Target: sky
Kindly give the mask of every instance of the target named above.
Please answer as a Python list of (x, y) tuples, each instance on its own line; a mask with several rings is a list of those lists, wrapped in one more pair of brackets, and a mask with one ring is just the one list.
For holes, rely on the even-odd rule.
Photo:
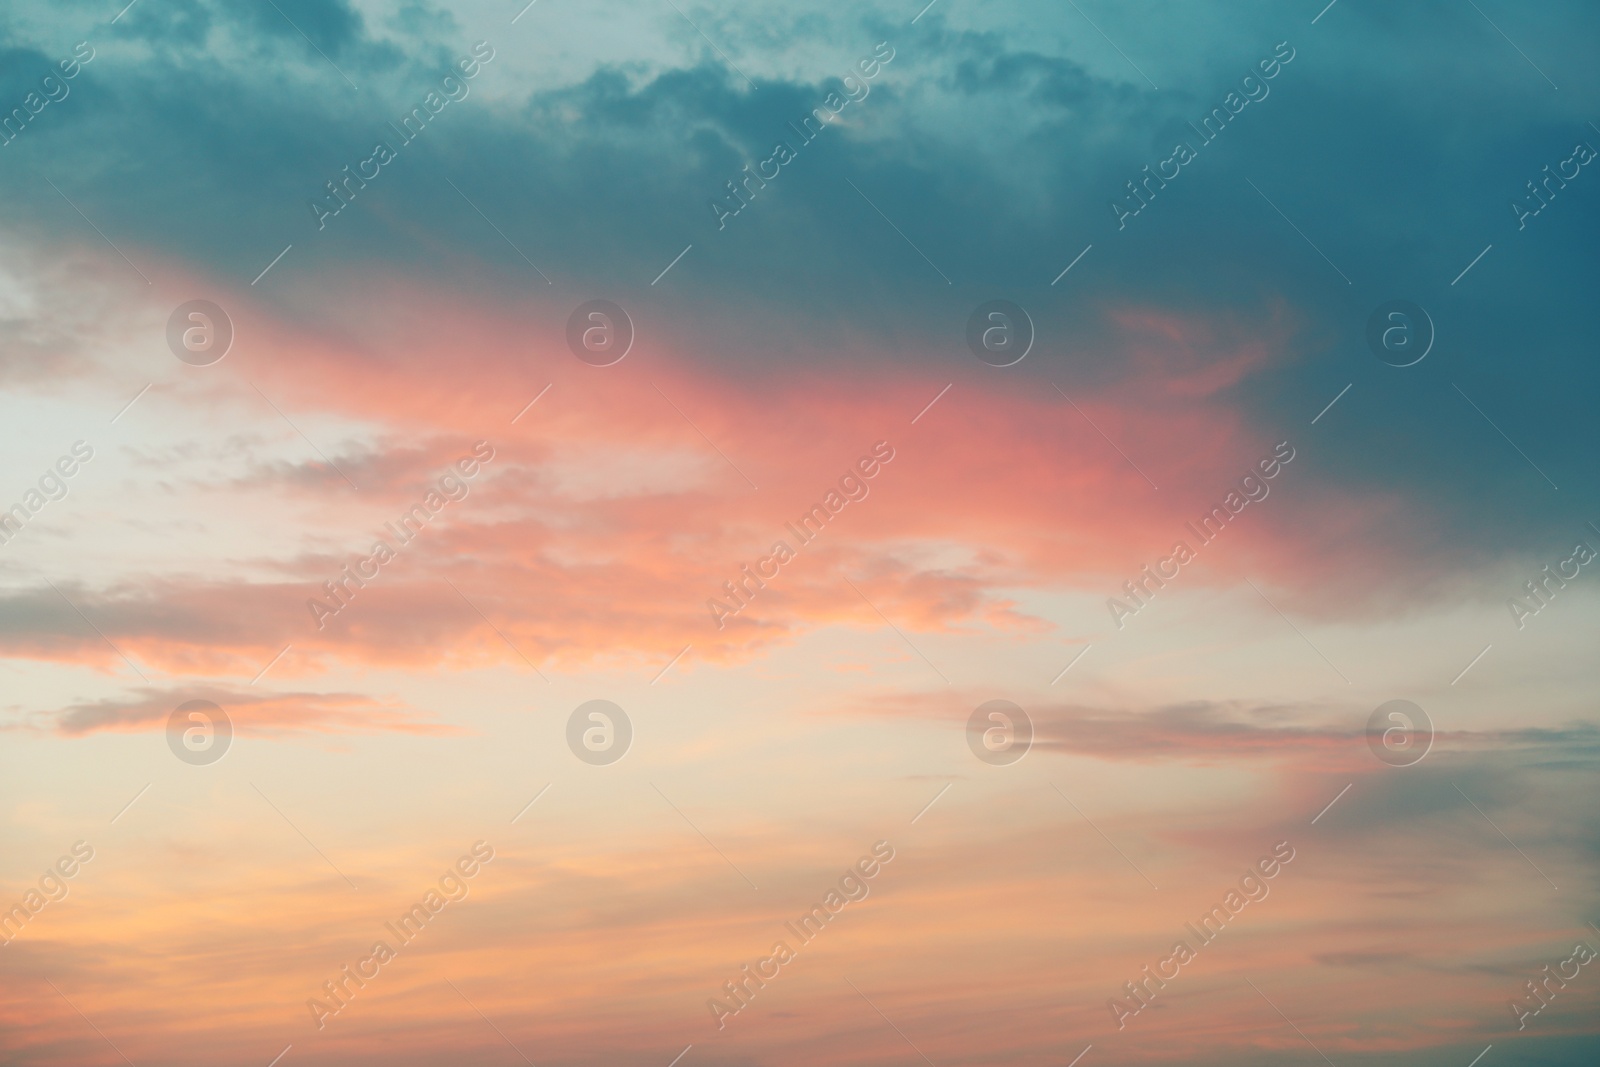
[(0, 11), (0, 1064), (645, 1066), (1589, 1065), (1600, 1049), (1600, 715), (1596, 710), (1600, 485), (1595, 427), (1600, 13), (1577, 1), (900, 2), (836, 6), (667, 0), (19, 0)]

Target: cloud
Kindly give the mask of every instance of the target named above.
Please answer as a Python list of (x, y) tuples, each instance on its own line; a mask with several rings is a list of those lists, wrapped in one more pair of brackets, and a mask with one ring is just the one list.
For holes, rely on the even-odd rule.
[[(1380, 774), (1385, 771), (1370, 752), (1364, 725), (1369, 709), (1353, 710), (1332, 703), (1268, 704), (1246, 701), (1193, 700), (1154, 707), (1100, 706), (1066, 703), (1033, 703), (1026, 709), (1034, 727), (1033, 747), (1045, 753), (1081, 756), (1122, 763), (1156, 766), (1177, 762), (1220, 767), (1254, 764), (1319, 774), (1337, 771)], [(1477, 758), (1491, 751), (1524, 767), (1550, 767), (1551, 758), (1569, 757), (1573, 767), (1588, 767), (1600, 754), (1600, 727), (1579, 719), (1561, 727), (1503, 727), (1436, 731), (1428, 759)], [(897, 718), (934, 717), (965, 731), (968, 713), (982, 698), (929, 703), (923, 693), (877, 694), (865, 705), (850, 703), (839, 711), (852, 717), (869, 713)], [(1430, 780), (1430, 796), (1453, 790), (1446, 782)], [(1375, 803), (1382, 810), (1395, 801), (1392, 797)], [(1414, 785), (1426, 775), (1418, 774), (1408, 779)]]
[(129, 697), (74, 704), (30, 717), (50, 722), (55, 733), (71, 738), (102, 732), (135, 732), (162, 727), (176, 706), (191, 699), (209, 699), (223, 708), (238, 731), (272, 737), (300, 734), (347, 734), (389, 732), (442, 736), (462, 733), (461, 729), (421, 717), (413, 708), (357, 693), (263, 693), (207, 687), (176, 690), (145, 687)]
[[(1341, 506), (1302, 529), (1341, 527), (1301, 554), (1326, 570), (1344, 569), (1343, 546), (1395, 556), (1369, 590), (1317, 591), (1299, 610), (1381, 611), (1386, 588), (1398, 598), (1455, 596), (1452, 579), (1495, 554), (1533, 558), (1546, 529), (1582, 518), (1500, 436), (1497, 426), (1558, 483), (1580, 484), (1594, 445), (1570, 430), (1594, 372), (1561, 356), (1587, 342), (1577, 307), (1586, 247), (1556, 231), (1517, 233), (1503, 203), (1549, 153), (1587, 129), (1559, 98), (1526, 94), (1516, 62), (1495, 66), (1465, 94), (1482, 106), (1472, 137), (1435, 123), (1448, 63), (1417, 55), (1368, 78), (1374, 60), (1325, 33), (1301, 38), (1260, 8), (1260, 39), (1210, 33), (1183, 90), (1150, 91), (1128, 70), (1111, 76), (1009, 29), (967, 33), (932, 15), (914, 37), (863, 14), (830, 22), (830, 35), (864, 53), (887, 34), (897, 51), (851, 123), (826, 132), (723, 233), (705, 202), (824, 96), (844, 65), (773, 60), (754, 93), (716, 58), (684, 65), (655, 40), (631, 65), (596, 61), (559, 79), (531, 77), (506, 43), (469, 98), (451, 107), (324, 232), (306, 205), (435, 79), (453, 52), (416, 29), (441, 11), (419, 7), (379, 27), (340, 4), (283, 8), (319, 48), (362, 77), (358, 98), (271, 6), (189, 5), (129, 13), (106, 53), (159, 20), (187, 20), (189, 35), (86, 68), (72, 97), (6, 150), (15, 226), (30, 246), (115, 256), (41, 178), (49, 175), (115, 241), (156, 276), (187, 271), (257, 300), (260, 314), (324, 345), (344, 389), (359, 390), (409, 356), (380, 348), (472, 290), (493, 320), (535, 320), (556, 358), (572, 291), (607, 291), (635, 309), (649, 345), (671, 337), (675, 357), (721, 375), (774, 379), (799, 363), (829, 376), (925, 369), (936, 388), (972, 364), (960, 338), (969, 308), (1003, 290), (1030, 306), (1042, 333), (1037, 354), (1011, 378), (1038, 390), (1051, 378), (1111, 420), (1205, 396), (1213, 418), (1266, 435), (1303, 426), (1349, 383), (1351, 390), (1318, 426), (1317, 489)], [(1251, 108), (1124, 232), (1105, 205), (1280, 34), (1295, 36), (1296, 57)], [(1366, 314), (1402, 289), (1432, 309), (1441, 331), (1439, 354), (1403, 376), (1363, 352)], [(1432, 243), (1397, 243), (1393, 202), (1420, 205)], [(1128, 452), (1184, 475), (1182, 450), (1114, 434)], [(1527, 376), (1508, 374), (1498, 353), (1519, 348), (1528, 320), (1542, 324)], [(1448, 280), (1489, 242), (1497, 248), (1471, 298)], [(1350, 288), (1246, 180), (1263, 190), (1358, 285)], [(52, 54), (36, 26), (10, 28), (19, 57)], [(570, 288), (529, 298), (527, 256)], [(292, 58), (302, 75), (285, 80), (268, 63), (222, 63), (231, 55)], [(1501, 46), (1454, 22), (1445, 33), (1475, 52)], [(1378, 208), (1349, 208), (1349, 188), (1391, 190)], [(729, 24), (757, 60), (777, 42)], [(290, 242), (295, 249), (257, 289), (246, 283)], [(1063, 289), (1049, 284), (1066, 261), (1093, 244)], [(695, 247), (659, 288), (648, 283), (688, 244)], [(1450, 233), (1482, 235), (1483, 244), (1445, 246)], [(470, 352), (456, 364), (481, 375), (484, 357)], [(888, 211), (903, 238), (845, 180)], [(945, 287), (917, 248), (957, 281)], [(1009, 122), (991, 121), (1001, 97)]]
[[(380, 298), (397, 315), (380, 327), (395, 343), (350, 342), (345, 321), (291, 326), (245, 304), (236, 321), (253, 340), (215, 377), (184, 379), (142, 403), (216, 421), (215, 443), (142, 446), (130, 455), (184, 488), (161, 512), (209, 531), (248, 515), (255, 549), (196, 572), (171, 559), (163, 571), (54, 592), (36, 584), (0, 598), (0, 647), (14, 654), (120, 668), (117, 654), (72, 611), (82, 610), (118, 649), (171, 671), (249, 675), (291, 641), (301, 670), (343, 659), (373, 664), (479, 662), (588, 664), (610, 655), (650, 662), (691, 640), (713, 661), (741, 660), (826, 625), (879, 625), (845, 583), (847, 577), (902, 626), (931, 633), (983, 626), (1040, 634), (1050, 627), (1018, 594), (1067, 588), (1107, 595), (1165, 553), (1274, 445), (1229, 406), (1226, 385), (1279, 360), (1284, 338), (1247, 342), (1232, 318), (1142, 317), (1126, 382), (1073, 397), (1043, 383), (934, 378), (885, 370), (731, 379), (680, 357), (671, 343), (600, 373), (543, 342), (536, 366), (498, 340), (520, 326), (483, 305), (401, 314), (428, 303), (425, 291), (398, 287)], [(1377, 493), (1314, 492), (1316, 452), (1306, 450), (1181, 581), (1189, 589), (1228, 588), (1250, 574), (1298, 611), (1348, 617), (1380, 615), (1426, 591), (1457, 596), (1461, 568), (1482, 562), (1472, 544), (1437, 548), (1438, 518)], [(496, 450), (463, 499), (445, 506), (420, 537), (402, 544), (393, 528), (479, 439)], [(861, 499), (833, 518), (823, 536), (804, 546), (791, 530), (878, 441), (896, 450)], [(782, 539), (805, 561), (785, 570), (721, 628), (707, 604)], [(370, 555), (381, 538), (395, 554), (332, 621), (313, 616), (311, 601), (337, 606), (327, 584)], [(1140, 389), (1169, 390), (1183, 380), (1184, 405), (1132, 403)], [(212, 492), (233, 502), (223, 513), (198, 504)], [(313, 452), (282, 414), (323, 443)]]
[[(535, 1059), (644, 1063), (693, 1041), (707, 1063), (886, 1060), (907, 1050), (840, 972), (936, 1060), (1028, 1064), (1077, 1034), (1097, 1057), (1235, 1064), (1305, 1053), (1302, 1039), (1243, 984), (1248, 977), (1330, 1057), (1467, 1061), (1505, 1033), (1504, 1001), (1593, 906), (1595, 725), (1523, 726), (1530, 692), (1585, 706), (1582, 660), (1507, 685), (1524, 702), (1484, 707), (1484, 670), (1529, 668), (1500, 646), (1461, 687), (1423, 764), (1391, 769), (1366, 748), (1366, 708), (1314, 694), (1290, 669), (1133, 678), (1194, 699), (1117, 699), (1113, 688), (1030, 706), (1041, 751), (1009, 770), (966, 763), (960, 693), (838, 697), (802, 662), (780, 698), (897, 732), (881, 780), (931, 797), (930, 776), (958, 784), (919, 821), (801, 729), (771, 765), (721, 757), (757, 736), (723, 722), (668, 755), (646, 744), (611, 777), (567, 776), (513, 828), (543, 749), (515, 744), (509, 718), (479, 745), (395, 746), (392, 734), (465, 735), (417, 702), (344, 681), (380, 668), (422, 686), (455, 685), (477, 666), (652, 673), (692, 639), (694, 662), (739, 667), (814, 635), (855, 652), (866, 632), (936, 635), (993, 684), (1043, 636), (1064, 636), (1172, 543), (1280, 440), (1298, 456), (1169, 594), (1195, 598), (1255, 582), (1294, 620), (1367, 623), (1492, 607), (1585, 531), (1593, 485), (1595, 219), (1587, 171), (1521, 230), (1507, 202), (1585, 133), (1596, 12), (1572, 0), (1494, 17), (1518, 47), (1468, 7), (1339, 4), (1321, 17), (1264, 2), (1105, 15), (1041, 3), (823, 12), (763, 1), (719, 10), (612, 4), (482, 5), (146, 0), (125, 13), (80, 3), (0, 9), (0, 116), (85, 35), (99, 51), (71, 90), (0, 150), (0, 379), (17, 394), (22, 445), (78, 415), (99, 430), (95, 476), (1, 547), (0, 652), (28, 673), (9, 729), (44, 756), (16, 762), (18, 836), (79, 817), (100, 784), (122, 805), (140, 784), (77, 759), (152, 742), (176, 703), (206, 695), (277, 752), (282, 813), (230, 776), (171, 773), (105, 835), (102, 859), (26, 931), (0, 1015), (20, 1060), (77, 1062), (102, 1053), (76, 1006), (135, 1060), (243, 1061), (310, 1040), (305, 1000), (380, 935), (383, 922), (487, 817), (510, 842), (481, 883), (318, 1040), (330, 1061), (420, 1064), (498, 1048), (446, 978)], [(900, 859), (728, 1034), (712, 1037), (704, 1002), (859, 850), (857, 837), (905, 833)], [(1299, 849), (1294, 865), (1128, 1036), (1114, 1032), (1104, 1003), (1277, 840)], [(324, 228), (309, 208), (483, 35), (496, 58)], [(896, 53), (873, 84), (720, 230), (711, 203), (882, 40)], [(723, 628), (706, 609), (880, 439), (896, 457)], [(1111, 206), (1285, 36), (1295, 60), (1123, 228)], [(494, 444), (495, 461), (365, 585), (344, 576), (476, 440)], [(240, 343), (213, 368), (174, 365), (162, 334), (173, 306), (200, 295), (227, 306)], [(1429, 308), (1438, 344), (1416, 368), (1387, 367), (1365, 348), (1367, 316), (1396, 296)], [(626, 305), (638, 332), (627, 361), (595, 369), (566, 351), (572, 309), (600, 295)], [(963, 337), (973, 307), (1002, 296), (1030, 310), (1036, 347), (1013, 369), (975, 361)], [(164, 680), (105, 697), (73, 697), (81, 670), (127, 676), (122, 654)], [(1592, 1023), (1547, 1013), (1543, 1056), (1581, 1062)], [(706, 705), (743, 715), (769, 680), (757, 664)], [(335, 735), (376, 758), (318, 762)], [(641, 762), (684, 805), (681, 819), (637, 774)], [(245, 683), (287, 645), (270, 692)], [(1455, 639), (1417, 626), (1419, 659)], [(1035, 776), (1070, 764), (1089, 791)], [(114, 429), (109, 416), (149, 381), (150, 391)], [(749, 892), (718, 849), (763, 885)], [(185, 817), (140, 820), (162, 802)]]

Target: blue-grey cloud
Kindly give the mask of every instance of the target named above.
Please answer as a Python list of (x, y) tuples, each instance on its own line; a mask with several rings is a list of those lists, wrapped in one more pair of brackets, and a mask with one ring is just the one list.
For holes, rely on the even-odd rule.
[[(789, 76), (797, 53), (729, 14), (712, 26), (757, 88), (701, 43), (684, 64), (660, 41), (559, 84), (529, 82), (511, 28), (416, 3), (379, 22), (338, 3), (222, 4), (139, 4), (114, 27), (67, 8), (49, 33), (33, 22), (4, 24), (6, 100), (20, 100), (78, 36), (95, 38), (97, 58), (4, 149), (5, 224), (40, 247), (98, 242), (78, 209), (119, 245), (243, 285), (291, 242), (295, 251), (253, 294), (289, 316), (361, 335), (363, 278), (388, 272), (546, 305), (554, 342), (566, 307), (600, 294), (650, 315), (681, 349), (737, 375), (778, 375), (797, 362), (851, 374), (863, 355), (905, 372), (972, 371), (961, 337), (970, 307), (997, 294), (1025, 303), (1039, 326), (1038, 353), (1008, 380), (1020, 388), (1139, 389), (1124, 311), (1229, 319), (1264, 332), (1289, 308), (1275, 358), (1215, 398), (1267, 433), (1298, 432), (1348, 384), (1307, 445), (1318, 489), (1403, 496), (1416, 507), (1390, 542), (1397, 558), (1419, 560), (1436, 595), (1459, 571), (1508, 554), (1534, 562), (1590, 519), (1597, 445), (1585, 430), (1600, 374), (1582, 354), (1597, 340), (1588, 297), (1595, 266), (1594, 180), (1585, 167), (1521, 225), (1509, 204), (1583, 140), (1600, 144), (1580, 105), (1592, 74), (1570, 45), (1597, 16), (1577, 3), (1528, 21), (1528, 45), (1546, 61), (1536, 70), (1473, 12), (1399, 11), (1346, 2), (1311, 26), (1308, 14), (1253, 3), (1181, 40), (1142, 26), (1127, 29), (1162, 88), (1112, 56), (1076, 13), (1030, 8), (1044, 31), (1028, 35), (999, 15), (991, 28), (938, 8), (914, 25), (890, 5), (825, 20), (831, 59)], [(1433, 352), (1414, 368), (1380, 364), (1363, 340), (1369, 313), (1396, 296), (1421, 302), (1438, 326)], [(483, 37), (497, 56), (407, 145), (392, 130)], [(792, 131), (882, 41), (895, 56), (810, 144)], [(397, 156), (321, 226), (311, 202), (383, 141)], [(796, 153), (723, 228), (711, 203), (783, 141)], [(1173, 179), (1145, 184), (1181, 141), (1195, 153)], [(1337, 553), (1343, 533), (1302, 529), (1311, 553)], [(1211, 142), (1197, 126), (1240, 106)], [(658, 287), (649, 283), (687, 245), (695, 246)], [(1182, 458), (1144, 451), (1155, 471)], [(1090, 244), (1067, 280), (1050, 281)]]

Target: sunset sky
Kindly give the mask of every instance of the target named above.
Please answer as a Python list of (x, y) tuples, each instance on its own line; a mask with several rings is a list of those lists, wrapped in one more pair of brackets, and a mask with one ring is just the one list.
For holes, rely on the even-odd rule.
[[(624, 0), (12, 0), (0, 14), (0, 1065), (955, 1067), (1592, 1065), (1599, 1057), (1600, 875), (1600, 504), (1596, 288), (1600, 257), (1600, 12), (1581, 2), (879, 0), (853, 5)], [(982, 705), (1003, 700), (1027, 715), (1005, 758), (985, 758)], [(998, 300), (1026, 354), (975, 347)], [(1432, 727), (1394, 747), (1389, 701), (1419, 708)], [(815, 907), (831, 918), (811, 941), (791, 929)], [(1192, 930), (1217, 908), (1228, 922), (1212, 942)], [(583, 346), (598, 322), (616, 345)]]

